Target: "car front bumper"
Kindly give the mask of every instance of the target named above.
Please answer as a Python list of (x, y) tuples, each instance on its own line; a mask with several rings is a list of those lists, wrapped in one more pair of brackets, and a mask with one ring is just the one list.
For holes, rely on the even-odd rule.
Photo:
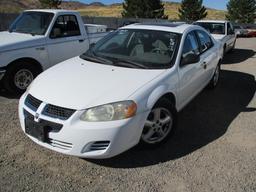
[(6, 70), (1, 70), (0, 68), (0, 80), (4, 77)]
[(59, 132), (49, 132), (48, 137), (51, 142), (43, 142), (25, 133), (25, 119), (24, 110), (35, 116), (36, 112), (33, 111), (24, 104), (25, 103), (26, 93), (20, 98), (19, 109), (19, 117), (21, 126), (24, 133), (31, 139), (36, 143), (42, 146), (47, 148), (64, 154), (76, 156), (84, 158), (88, 158), (99, 159), (109, 158), (117, 155), (125, 151), (134, 146), (139, 142), (143, 127), (144, 127), (144, 123), (148, 115), (148, 112), (141, 113), (132, 118), (123, 120), (104, 122), (85, 122), (80, 120), (80, 117), (83, 111), (76, 111), (69, 119), (64, 121), (41, 115), (40, 119), (41, 119), (57, 123), (64, 125)]

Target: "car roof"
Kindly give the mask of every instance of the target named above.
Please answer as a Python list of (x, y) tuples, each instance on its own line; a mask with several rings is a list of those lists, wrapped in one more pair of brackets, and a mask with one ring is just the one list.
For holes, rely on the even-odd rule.
[(54, 13), (54, 14), (61, 13), (77, 13), (77, 11), (70, 10), (58, 9), (32, 9), (30, 10), (25, 10), (25, 12), (39, 12)]
[(188, 24), (184, 24), (183, 22), (171, 23), (172, 22), (168, 22), (164, 23), (139, 23), (125, 26), (120, 29), (138, 29), (155, 30), (164, 31), (178, 33), (184, 33), (187, 29), (192, 28), (197, 28), (197, 26)]
[(229, 21), (223, 20), (198, 20), (200, 21), (195, 21), (197, 22), (210, 23), (225, 23)]

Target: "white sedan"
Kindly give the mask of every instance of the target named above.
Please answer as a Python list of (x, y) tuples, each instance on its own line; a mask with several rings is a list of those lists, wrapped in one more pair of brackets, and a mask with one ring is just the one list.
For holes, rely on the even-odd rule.
[(185, 106), (202, 90), (207, 86), (213, 88), (217, 85), (219, 78), (221, 54), (219, 54), (220, 44), (212, 38), (208, 32), (199, 26), (183, 24), (134, 24), (120, 29), (110, 34), (97, 43), (94, 47), (79, 57), (72, 58), (53, 67), (38, 76), (20, 99), (19, 108), (19, 116), (22, 129), (26, 135), (36, 143), (49, 149), (66, 154), (87, 158), (109, 158), (119, 154), (138, 144), (149, 146), (153, 146), (164, 143), (175, 131), (177, 119), (177, 113)]

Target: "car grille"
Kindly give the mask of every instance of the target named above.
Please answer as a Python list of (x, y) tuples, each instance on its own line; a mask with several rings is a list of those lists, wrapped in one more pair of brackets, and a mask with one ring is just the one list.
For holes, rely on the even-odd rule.
[(64, 120), (66, 120), (72, 116), (75, 111), (75, 110), (56, 106), (48, 104), (43, 111), (43, 114), (54, 118), (58, 118)]
[(25, 105), (34, 111), (36, 111), (39, 107), (41, 104), (43, 102), (37, 99), (31, 95), (29, 94), (26, 99), (25, 101)]
[[(42, 112), (42, 114), (50, 117), (59, 119), (63, 120), (67, 120), (68, 119), (73, 115), (75, 111), (74, 109), (70, 109), (57, 106), (49, 104), (46, 104)], [(34, 111), (37, 111), (39, 107), (42, 103), (43, 102), (29, 94), (26, 98), (25, 101), (25, 105), (30, 109)]]

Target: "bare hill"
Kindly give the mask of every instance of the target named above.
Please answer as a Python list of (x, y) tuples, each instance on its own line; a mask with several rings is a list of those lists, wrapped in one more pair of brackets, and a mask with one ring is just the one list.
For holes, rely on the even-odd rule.
[[(86, 4), (78, 1), (64, 1), (61, 6), (62, 9), (66, 9), (77, 10), (83, 15), (92, 16), (96, 16), (117, 17), (121, 17), (122, 8), (122, 4), (118, 4), (118, 3), (110, 5), (104, 5), (103, 3), (99, 2), (95, 2), (90, 4)], [(19, 12), (25, 9), (41, 8), (40, 5), (39, 0), (0, 0), (0, 12), (11, 13), (16, 12), (14, 13)], [(180, 6), (180, 3), (169, 2), (165, 2), (165, 12), (169, 17), (169, 19), (178, 19), (178, 10)], [(208, 14), (207, 18), (210, 19), (224, 19), (225, 17), (226, 12), (224, 11), (212, 9), (208, 9)]]

